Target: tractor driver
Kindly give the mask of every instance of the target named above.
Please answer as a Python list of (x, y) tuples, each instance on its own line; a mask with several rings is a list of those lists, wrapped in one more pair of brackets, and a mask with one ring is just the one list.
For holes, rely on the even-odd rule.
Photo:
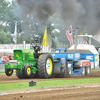
[(36, 45), (35, 47), (34, 45), (34, 50), (35, 52), (34, 57), (37, 58), (38, 58), (38, 51), (40, 51), (40, 47)]

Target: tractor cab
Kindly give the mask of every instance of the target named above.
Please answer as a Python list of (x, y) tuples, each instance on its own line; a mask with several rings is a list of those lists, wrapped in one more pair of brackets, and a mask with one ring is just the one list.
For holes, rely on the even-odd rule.
[(67, 52), (67, 48), (55, 48), (57, 49), (52, 49), (52, 53), (63, 53)]
[(77, 40), (77, 44), (82, 44), (91, 45), (91, 39), (93, 36), (91, 35), (87, 35), (87, 33), (80, 33), (79, 35), (78, 33)]
[(56, 48), (55, 51), (55, 53), (64, 53), (68, 50), (65, 48)]

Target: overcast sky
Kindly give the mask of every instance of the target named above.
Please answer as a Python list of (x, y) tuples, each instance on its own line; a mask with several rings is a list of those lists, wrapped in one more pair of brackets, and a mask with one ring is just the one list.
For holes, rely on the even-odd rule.
[(9, 1), (13, 1), (11, 0), (6, 0)]

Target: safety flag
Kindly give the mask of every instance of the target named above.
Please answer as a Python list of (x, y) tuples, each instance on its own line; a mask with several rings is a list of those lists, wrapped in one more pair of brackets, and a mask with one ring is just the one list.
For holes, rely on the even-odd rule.
[(43, 46), (47, 47), (48, 45), (47, 33), (47, 29), (46, 27), (44, 34), (42, 44)]
[(71, 24), (67, 32), (66, 33), (66, 34), (71, 46), (73, 45), (73, 41), (72, 34), (72, 27)]
[(13, 39), (14, 42), (17, 43), (17, 21), (15, 24), (15, 27)]

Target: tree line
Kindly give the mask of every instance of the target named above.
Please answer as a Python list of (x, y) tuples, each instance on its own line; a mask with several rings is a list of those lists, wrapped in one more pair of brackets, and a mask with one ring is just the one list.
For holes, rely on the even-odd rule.
[[(67, 28), (68, 30), (69, 25), (70, 24), (66, 23), (55, 16), (51, 17), (45, 25), (41, 25), (41, 24), (37, 18), (33, 15), (28, 16), (25, 18), (20, 18), (20, 11), (18, 7), (14, 1), (10, 2), (5, 0), (0, 0), (0, 44), (9, 44), (14, 43), (13, 38), (14, 31), (15, 25), (16, 20), (17, 22), (17, 42), (18, 44), (23, 43), (23, 40), (27, 42), (25, 43), (31, 43), (35, 37), (37, 35), (41, 37), (41, 42), (42, 40), (45, 28), (50, 28), (50, 33), (52, 45), (52, 47), (56, 47), (61, 46), (59, 47), (64, 47), (68, 48), (70, 45), (70, 44), (67, 38), (66, 34)], [(92, 40), (92, 44), (98, 44), (97, 42), (93, 41)], [(73, 34), (75, 34), (75, 29), (74, 31), (75, 27), (73, 30)], [(81, 31), (81, 28), (80, 31), (83, 32), (84, 30)]]

